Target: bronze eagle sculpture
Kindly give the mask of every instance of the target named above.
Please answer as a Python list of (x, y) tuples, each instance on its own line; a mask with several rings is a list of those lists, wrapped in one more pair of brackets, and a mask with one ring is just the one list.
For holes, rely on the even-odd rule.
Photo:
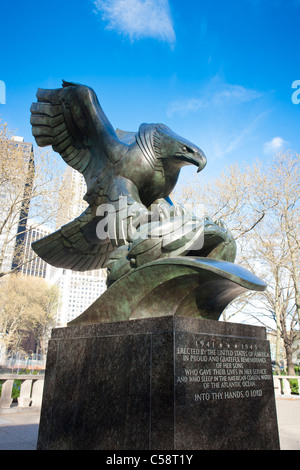
[[(53, 150), (61, 155), (66, 163), (83, 174), (88, 189), (84, 198), (88, 202), (88, 207), (83, 214), (54, 233), (34, 243), (33, 248), (38, 255), (51, 265), (81, 271), (96, 269), (105, 267), (112, 253), (118, 246), (128, 242), (128, 234), (124, 234), (123, 240), (110, 238), (100, 239), (96, 234), (96, 228), (103, 215), (97, 216), (97, 207), (109, 203), (116, 205), (121, 197), (126, 197), (128, 206), (134, 206), (136, 217), (141, 217), (154, 202), (168, 197), (176, 185), (181, 167), (188, 164), (196, 165), (199, 172), (206, 164), (206, 158), (202, 150), (192, 143), (176, 134), (164, 124), (142, 124), (137, 133), (115, 130), (105, 115), (93, 90), (86, 86), (63, 81), (63, 88), (52, 90), (37, 89), (38, 102), (31, 105), (32, 132), (39, 146), (52, 146)], [(136, 227), (139, 222), (135, 219)]]
[(38, 101), (31, 106), (32, 133), (40, 147), (50, 146), (61, 155), (65, 162), (84, 176), (87, 188), (84, 198), (88, 205), (87, 209), (78, 217), (48, 236), (33, 243), (31, 248), (50, 265), (76, 271), (87, 271), (106, 267), (108, 271), (108, 289), (84, 312), (69, 324), (95, 323), (169, 314), (176, 315), (218, 319), (224, 308), (238, 295), (248, 290), (264, 290), (266, 286), (261, 280), (234, 264), (236, 252), (236, 243), (229, 230), (220, 222), (214, 222), (208, 217), (197, 217), (179, 204), (173, 204), (169, 197), (177, 182), (181, 168), (185, 165), (195, 165), (200, 172), (206, 164), (206, 157), (200, 148), (177, 134), (164, 124), (141, 124), (137, 132), (115, 130), (104, 113), (94, 92), (90, 87), (63, 81), (62, 88), (52, 90), (38, 89), (37, 94)]

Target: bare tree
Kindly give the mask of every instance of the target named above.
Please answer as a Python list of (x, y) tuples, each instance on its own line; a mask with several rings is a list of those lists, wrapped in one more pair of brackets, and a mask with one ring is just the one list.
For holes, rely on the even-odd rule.
[[(292, 354), (292, 345), (299, 328), (299, 320), (300, 290), (299, 286), (300, 264), (299, 233), (300, 211), (300, 156), (292, 151), (275, 156), (270, 163), (264, 164), (258, 161), (253, 166), (243, 166), (235, 165), (227, 168), (219, 178), (206, 184), (195, 180), (183, 185), (174, 196), (179, 199), (195, 203), (204, 203), (208, 215), (214, 219), (222, 219), (231, 230), (238, 245), (237, 262), (268, 281), (268, 289), (263, 293), (249, 294), (240, 298), (225, 311), (225, 317), (227, 312), (245, 312), (245, 319), (250, 315), (259, 323), (270, 327), (270, 320), (274, 322), (273, 328), (277, 335), (277, 350), (279, 355), (279, 341), (281, 337), (284, 343), (289, 373), (293, 373)], [(251, 307), (252, 313), (248, 314)]]
[(62, 211), (67, 205), (66, 201), (71, 197), (68, 187), (62, 188), (61, 184), (64, 168), (53, 152), (37, 150), (34, 154), (31, 150), (24, 153), (24, 147), (13, 140), (13, 134), (5, 123), (0, 123), (0, 277), (20, 269), (21, 265), (29, 261), (24, 258), (24, 239), (27, 229), (27, 216), (36, 221), (37, 226), (41, 224), (54, 226), (57, 213)]
[(29, 334), (33, 335), (38, 345), (40, 351), (44, 354), (44, 340), (53, 325), (53, 318), (58, 300), (58, 292), (56, 286), (49, 285), (45, 280), (38, 278), (25, 277), (19, 274), (13, 274), (6, 277), (1, 280), (0, 298), (0, 340), (2, 344), (2, 348), (10, 352), (18, 352), (22, 350), (22, 344)]

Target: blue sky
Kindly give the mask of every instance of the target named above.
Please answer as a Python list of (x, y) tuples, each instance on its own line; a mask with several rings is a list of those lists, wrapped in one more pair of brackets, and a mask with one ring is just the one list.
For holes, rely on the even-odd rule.
[[(291, 149), (300, 153), (299, 125), (300, 105), (292, 102), (292, 83), (300, 79), (299, 40), (300, 0), (144, 0), (62, 0), (2, 2), (0, 13), (3, 49), (1, 53), (0, 76), (6, 87), (6, 104), (0, 104), (0, 118), (28, 141), (32, 141), (29, 110), (38, 88), (59, 88), (63, 79), (89, 85), (94, 89), (104, 110), (114, 127), (135, 132), (142, 122), (162, 122), (203, 149), (209, 161), (201, 176), (206, 179), (217, 177), (226, 165), (237, 162), (250, 163), (258, 158), (264, 161), (280, 150)], [(197, 171), (191, 168), (183, 171), (182, 180)]]

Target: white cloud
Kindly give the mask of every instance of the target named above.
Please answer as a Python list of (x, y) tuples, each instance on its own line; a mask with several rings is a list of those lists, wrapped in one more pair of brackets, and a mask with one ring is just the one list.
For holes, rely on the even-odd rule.
[(195, 112), (204, 107), (207, 105), (206, 101), (201, 99), (193, 98), (189, 98), (191, 99), (176, 100), (172, 101), (169, 105), (167, 111), (167, 113), (168, 117), (172, 117), (175, 114), (179, 114), (183, 116), (187, 115), (190, 112)]
[(257, 92), (256, 90), (248, 89), (244, 87), (239, 85), (235, 85), (227, 84), (220, 90), (215, 92), (213, 97), (213, 101), (217, 104), (222, 104), (226, 101), (234, 102), (239, 103), (243, 103), (251, 101), (257, 99), (261, 97), (261, 93)]
[(270, 141), (265, 143), (264, 146), (264, 153), (267, 154), (275, 154), (279, 152), (288, 144), (285, 140), (280, 137), (275, 137)]
[(213, 79), (199, 97), (190, 98), (174, 101), (169, 104), (167, 112), (168, 117), (172, 117), (175, 113), (184, 116), (191, 112), (195, 112), (201, 109), (210, 107), (233, 106), (252, 101), (261, 97), (263, 95), (255, 90), (246, 88), (242, 86), (221, 83)]
[(103, 21), (107, 23), (106, 28), (112, 30), (129, 37), (131, 41), (144, 38), (152, 38), (168, 42), (171, 44), (175, 44), (175, 33), (173, 27), (168, 0), (96, 0), (94, 3), (97, 13), (100, 13)]

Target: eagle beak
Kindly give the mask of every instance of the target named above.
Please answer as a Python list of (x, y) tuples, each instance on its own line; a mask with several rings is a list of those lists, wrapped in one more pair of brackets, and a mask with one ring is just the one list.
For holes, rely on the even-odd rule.
[(198, 150), (194, 150), (188, 154), (181, 154), (179, 158), (180, 158), (181, 161), (197, 166), (198, 168), (197, 172), (200, 172), (205, 166), (207, 162), (206, 156), (204, 154), (201, 149), (196, 149)]
[(207, 162), (207, 158), (206, 157), (202, 151), (201, 150), (198, 154), (197, 159), (195, 159), (196, 163), (197, 165), (198, 163), (198, 168), (197, 173), (198, 173), (205, 167)]

